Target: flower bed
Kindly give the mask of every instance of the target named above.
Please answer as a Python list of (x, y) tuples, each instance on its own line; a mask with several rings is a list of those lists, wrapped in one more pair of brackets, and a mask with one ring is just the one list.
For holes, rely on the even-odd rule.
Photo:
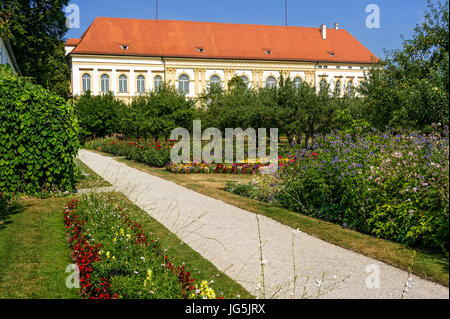
[[(177, 164), (172, 162), (166, 166), (166, 170), (178, 174), (188, 174), (192, 173), (217, 174), (256, 174), (260, 173), (263, 168), (269, 166), (271, 163), (257, 161), (251, 162), (247, 160), (241, 163), (225, 164), (213, 164), (193, 162), (189, 163), (183, 163)], [(295, 162), (297, 160), (292, 156), (282, 158), (281, 155), (278, 160), (278, 164), (279, 168), (287, 167), (289, 165)]]
[(113, 201), (105, 195), (94, 195), (90, 194), (80, 201), (76, 200), (70, 202), (64, 212), (65, 225), (68, 231), (73, 252), (73, 258), (80, 270), (80, 286), (82, 296), (93, 299), (155, 299), (208, 298), (212, 299), (216, 297), (212, 289), (205, 280), (198, 286), (190, 273), (185, 270), (183, 266), (178, 267), (174, 265), (163, 251), (157, 239), (149, 239), (143, 230), (141, 225), (129, 219), (128, 215)]
[(119, 156), (124, 156), (128, 159), (147, 164), (156, 167), (164, 167), (170, 163), (170, 150), (174, 143), (162, 143), (156, 140), (146, 140), (142, 139), (130, 140), (124, 140), (113, 138), (107, 138), (105, 139), (99, 139), (86, 143), (87, 148), (104, 152)]
[[(298, 160), (273, 176), (263, 176), (259, 184), (248, 185), (253, 188), (228, 185), (228, 190), (257, 198), (264, 198), (276, 205), (332, 222), (372, 235), (409, 245), (442, 250), (447, 253), (449, 229), (449, 152), (448, 128), (445, 132), (426, 135), (405, 131), (398, 133), (388, 132), (382, 133), (375, 130), (362, 134), (351, 135), (341, 132), (315, 137), (315, 142), (309, 150), (300, 149), (292, 150)], [(267, 185), (271, 185), (269, 193)]]

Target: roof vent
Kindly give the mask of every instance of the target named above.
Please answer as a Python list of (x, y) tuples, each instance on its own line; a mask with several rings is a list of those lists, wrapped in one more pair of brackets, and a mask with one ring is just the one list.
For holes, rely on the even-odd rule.
[(335, 55), (334, 51), (326, 51), (331, 55), (329, 56), (334, 57)]
[(129, 45), (125, 44), (120, 44), (121, 49), (125, 51), (128, 50)]
[(334, 23), (334, 28), (336, 31), (339, 30), (339, 24), (338, 23)]
[(202, 47), (197, 47), (198, 52), (203, 53), (204, 53), (204, 48)]
[(265, 54), (271, 55), (272, 51), (271, 49), (265, 49), (263, 50), (267, 53)]
[(326, 24), (322, 24), (320, 27), (322, 36), (322, 39), (325, 40), (327, 39), (327, 29)]

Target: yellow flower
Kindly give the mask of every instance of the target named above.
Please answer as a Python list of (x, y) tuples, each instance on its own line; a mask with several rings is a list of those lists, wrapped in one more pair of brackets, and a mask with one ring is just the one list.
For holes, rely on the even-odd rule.
[(108, 251), (107, 250), (106, 255), (107, 259), (111, 258), (110, 257), (110, 252)]
[(148, 269), (147, 272), (147, 276), (144, 282), (144, 287), (147, 287), (147, 285), (151, 286), (152, 284), (152, 274), (153, 274), (151, 269)]

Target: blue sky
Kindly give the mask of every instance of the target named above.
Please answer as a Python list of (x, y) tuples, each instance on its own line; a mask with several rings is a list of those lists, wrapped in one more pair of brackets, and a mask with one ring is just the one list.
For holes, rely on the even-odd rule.
[[(293, 26), (317, 27), (321, 24), (326, 24), (331, 27), (336, 22), (340, 23), (340, 27), (347, 30), (381, 59), (385, 57), (383, 49), (393, 49), (401, 47), (401, 36), (410, 37), (415, 26), (423, 21), (423, 14), (426, 7), (426, 0), (348, 0), (342, 1), (336, 0), (288, 0), (288, 25)], [(158, 0), (158, 15), (160, 19), (179, 20), (278, 25), (285, 25), (284, 0)], [(80, 28), (68, 30), (66, 38), (79, 38), (97, 16), (151, 19), (155, 18), (155, 0), (72, 0), (68, 3), (78, 5), (80, 9)], [(367, 4), (377, 4), (380, 9), (380, 29), (368, 29), (365, 24), (366, 19), (369, 14), (365, 11)]]

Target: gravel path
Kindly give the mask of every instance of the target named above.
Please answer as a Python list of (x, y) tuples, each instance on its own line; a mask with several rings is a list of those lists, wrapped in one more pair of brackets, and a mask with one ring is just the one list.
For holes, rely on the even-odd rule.
[[(130, 199), (175, 234), (183, 241), (256, 296), (282, 298), (300, 298), (306, 287), (306, 295), (310, 297), (331, 298), (401, 298), (408, 277), (408, 273), (378, 261), (339, 247), (295, 230), (266, 217), (249, 212), (170, 182), (130, 167), (111, 158), (81, 149), (79, 159)], [(412, 275), (413, 287), (403, 296), (407, 298), (449, 298), (448, 288)], [(264, 282), (262, 279), (261, 262), (264, 266)], [(294, 264), (297, 280), (294, 290)], [(262, 245), (262, 259), (260, 246)]]

